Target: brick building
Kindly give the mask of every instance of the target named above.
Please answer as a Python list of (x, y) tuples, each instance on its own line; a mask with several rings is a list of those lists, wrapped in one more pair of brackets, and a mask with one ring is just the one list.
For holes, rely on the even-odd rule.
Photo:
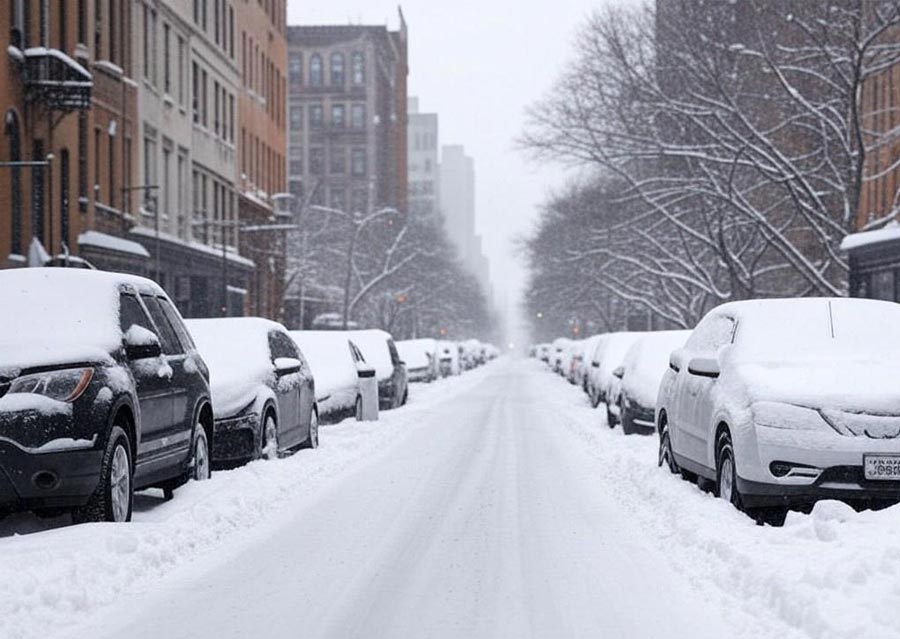
[(130, 3), (96, 0), (82, 0), (52, 3), (11, 0), (0, 14), (0, 31), (8, 41), (0, 66), (0, 108), (3, 112), (3, 139), (0, 143), (0, 162), (36, 162), (31, 166), (0, 164), (0, 268), (29, 264), (41, 264), (48, 255), (83, 256), (99, 267), (147, 273), (148, 254), (140, 245), (120, 239), (132, 222), (135, 210), (130, 188), (134, 183), (134, 155), (136, 92), (132, 75)]
[(376, 26), (294, 26), (288, 28), (289, 126), (289, 178), (291, 192), (299, 199), (345, 211), (366, 212), (383, 207), (391, 207), (407, 212), (407, 33), (405, 20), (400, 12), (400, 28), (396, 31)]

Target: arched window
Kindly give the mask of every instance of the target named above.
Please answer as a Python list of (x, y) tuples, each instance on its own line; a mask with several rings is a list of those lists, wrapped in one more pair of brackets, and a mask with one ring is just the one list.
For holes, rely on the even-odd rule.
[(314, 87), (321, 87), (323, 84), (323, 64), (321, 56), (318, 54), (313, 54), (310, 59), (310, 85)]
[(365, 84), (366, 73), (365, 68), (365, 55), (361, 52), (357, 51), (352, 54), (352, 74), (353, 84), (357, 86)]
[[(21, 167), (14, 166), (9, 169), (10, 183), (11, 221), (11, 246), (10, 253), (23, 255), (22, 240), (22, 188)], [(21, 149), (21, 136), (19, 119), (15, 111), (11, 110), (6, 112), (5, 123), (5, 133), (8, 139), (8, 158), (10, 162), (18, 162), (22, 160)]]
[(344, 56), (339, 53), (333, 53), (331, 56), (331, 85), (334, 87), (344, 87), (345, 75)]

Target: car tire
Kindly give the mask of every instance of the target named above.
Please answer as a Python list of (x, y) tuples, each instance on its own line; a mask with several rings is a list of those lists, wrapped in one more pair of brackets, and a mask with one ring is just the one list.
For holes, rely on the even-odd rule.
[(618, 423), (618, 419), (616, 415), (611, 411), (609, 404), (606, 404), (607, 421), (607, 425), (608, 425), (610, 429), (614, 429)]
[(401, 402), (401, 406), (405, 406), (408, 402), (409, 395), (408, 391), (408, 387), (404, 392), (403, 398)]
[(661, 467), (665, 465), (672, 474), (679, 474), (680, 470), (673, 454), (667, 422), (663, 421), (661, 424), (659, 434), (659, 447), (658, 466)]
[(99, 485), (86, 504), (73, 510), (72, 518), (75, 523), (94, 522), (112, 522), (121, 523), (131, 521), (134, 493), (132, 456), (129, 439), (124, 429), (117, 425), (112, 428), (102, 460)]
[(278, 429), (277, 422), (274, 416), (271, 412), (266, 412), (262, 425), (262, 430), (260, 440), (259, 458), (269, 460), (278, 458)]
[(737, 509), (741, 510), (741, 499), (737, 484), (737, 476), (733, 446), (729, 432), (724, 430), (719, 436), (717, 441), (716, 488), (716, 496), (734, 505)]
[(314, 407), (311, 412), (310, 419), (309, 436), (302, 446), (302, 448), (309, 449), (314, 449), (319, 447), (319, 424), (317, 411)]
[(363, 421), (363, 402), (362, 397), (358, 396), (355, 403), (355, 415), (356, 421), (360, 422)]
[(619, 417), (622, 428), (623, 434), (628, 435), (636, 434), (636, 431), (633, 426), (633, 421), (630, 415), (624, 405), (624, 402), (620, 401), (619, 408)]
[(202, 424), (198, 423), (196, 427), (196, 433), (193, 444), (192, 449), (190, 465), (190, 479), (197, 481), (205, 481), (211, 478), (211, 459), (208, 438)]
[(594, 409), (598, 408), (600, 403), (601, 403), (600, 398), (599, 392), (595, 391), (591, 393), (591, 404)]

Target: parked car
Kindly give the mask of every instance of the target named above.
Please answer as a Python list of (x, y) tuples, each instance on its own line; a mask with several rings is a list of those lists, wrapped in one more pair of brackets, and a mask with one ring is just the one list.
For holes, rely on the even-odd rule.
[(625, 434), (653, 434), (655, 430), (655, 406), (660, 383), (668, 367), (669, 359), (672, 352), (684, 346), (691, 331), (660, 331), (645, 334), (638, 338), (629, 349), (621, 366), (613, 372), (620, 381), (619, 385), (614, 385), (613, 395), (610, 399), (611, 404), (617, 407), (617, 414)]
[(370, 396), (366, 391), (362, 380), (375, 374), (374, 367), (366, 363), (364, 356), (344, 331), (291, 331), (290, 334), (306, 357), (314, 377), (320, 418), (323, 422), (335, 422), (354, 415), (358, 421), (378, 406), (377, 388)]
[(537, 355), (539, 360), (549, 364), (552, 350), (552, 346), (546, 343), (542, 343), (537, 346)]
[(458, 347), (456, 343), (448, 341), (440, 341), (438, 344), (439, 369), (442, 377), (446, 377), (450, 376), (459, 375), (461, 371), (459, 360)]
[(348, 335), (359, 348), (366, 361), (375, 368), (378, 382), (379, 398), (379, 407), (383, 410), (395, 409), (406, 404), (408, 397), (408, 375), (405, 363), (401, 360), (392, 336), (387, 332), (380, 330), (351, 331)]
[(657, 414), (660, 464), (712, 483), (721, 498), (758, 516), (772, 506), (780, 514), (787, 506), (807, 506), (820, 499), (838, 499), (858, 504), (900, 502), (900, 350), (900, 304), (858, 299), (793, 299), (750, 301), (725, 304), (708, 313), (692, 333), (684, 348), (673, 353), (659, 390)]
[(84, 269), (25, 269), (0, 271), (0, 377), (0, 510), (71, 511), (75, 521), (126, 521), (131, 519), (134, 490), (160, 487), (168, 494), (191, 478), (209, 478), (209, 447), (214, 438), (207, 368), (172, 302), (158, 285), (143, 278)]
[(593, 406), (597, 407), (603, 402), (606, 406), (608, 425), (612, 428), (617, 424), (618, 420), (617, 412), (614, 406), (610, 406), (608, 399), (614, 386), (618, 383), (618, 379), (612, 374), (621, 365), (625, 355), (630, 347), (642, 334), (633, 332), (610, 333), (599, 341), (592, 360), (592, 367), (590, 380), (591, 400)]
[(262, 458), (274, 458), (291, 452), (301, 447), (314, 448), (318, 446), (318, 413), (313, 375), (302, 353), (281, 324), (260, 318), (188, 319), (186, 323), (210, 371), (215, 431), (212, 459), (215, 464), (229, 464)]
[(406, 364), (410, 382), (422, 382), (429, 383), (437, 379), (439, 372), (437, 362), (437, 354), (438, 346), (435, 340), (425, 339), (401, 341), (396, 344), (400, 357)]
[(588, 338), (582, 342), (580, 353), (579, 361), (574, 373), (575, 380), (575, 384), (583, 389), (587, 394), (589, 391), (588, 384), (590, 375), (592, 358), (598, 344), (603, 335), (597, 335)]
[(552, 345), (552, 351), (550, 361), (551, 366), (554, 372), (564, 375), (566, 371), (566, 356), (567, 350), (570, 345), (572, 340), (565, 338), (557, 338)]

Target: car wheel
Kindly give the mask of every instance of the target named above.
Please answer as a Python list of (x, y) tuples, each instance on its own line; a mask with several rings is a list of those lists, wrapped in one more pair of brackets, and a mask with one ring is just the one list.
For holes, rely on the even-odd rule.
[(661, 467), (665, 465), (672, 474), (679, 474), (679, 469), (673, 454), (667, 422), (663, 421), (660, 428), (659, 441), (659, 447), (658, 466)]
[(737, 508), (741, 509), (741, 501), (736, 481), (737, 475), (732, 442), (729, 434), (726, 430), (719, 436), (717, 462), (717, 477), (716, 492), (718, 497), (732, 504)]
[(129, 439), (125, 431), (119, 426), (113, 426), (102, 461), (99, 485), (86, 505), (75, 509), (72, 514), (73, 521), (77, 523), (88, 522), (126, 522), (131, 520), (133, 503), (133, 469)]
[(612, 411), (608, 403), (606, 406), (607, 420), (607, 424), (610, 429), (614, 429), (618, 423), (618, 419)]
[(594, 409), (598, 408), (600, 403), (600, 397), (599, 392), (595, 391), (591, 394), (591, 404)]
[(628, 413), (623, 401), (620, 401), (619, 406), (619, 418), (622, 426), (623, 434), (630, 435), (637, 433), (633, 427), (633, 423), (631, 417)]
[(408, 387), (404, 392), (403, 398), (401, 404), (401, 406), (405, 406), (408, 402)]
[(277, 423), (274, 416), (270, 412), (266, 413), (261, 440), (261, 447), (260, 456), (261, 458), (270, 460), (278, 457), (278, 434)]
[(315, 407), (311, 412), (310, 419), (309, 436), (303, 446), (303, 448), (312, 449), (318, 448), (319, 444), (319, 430), (318, 415)]
[(196, 481), (204, 481), (209, 479), (211, 475), (211, 469), (209, 448), (207, 436), (202, 424), (197, 423), (197, 433), (194, 441), (190, 466), (190, 478)]
[(363, 403), (362, 398), (358, 396), (355, 403), (355, 415), (356, 421), (363, 421)]

